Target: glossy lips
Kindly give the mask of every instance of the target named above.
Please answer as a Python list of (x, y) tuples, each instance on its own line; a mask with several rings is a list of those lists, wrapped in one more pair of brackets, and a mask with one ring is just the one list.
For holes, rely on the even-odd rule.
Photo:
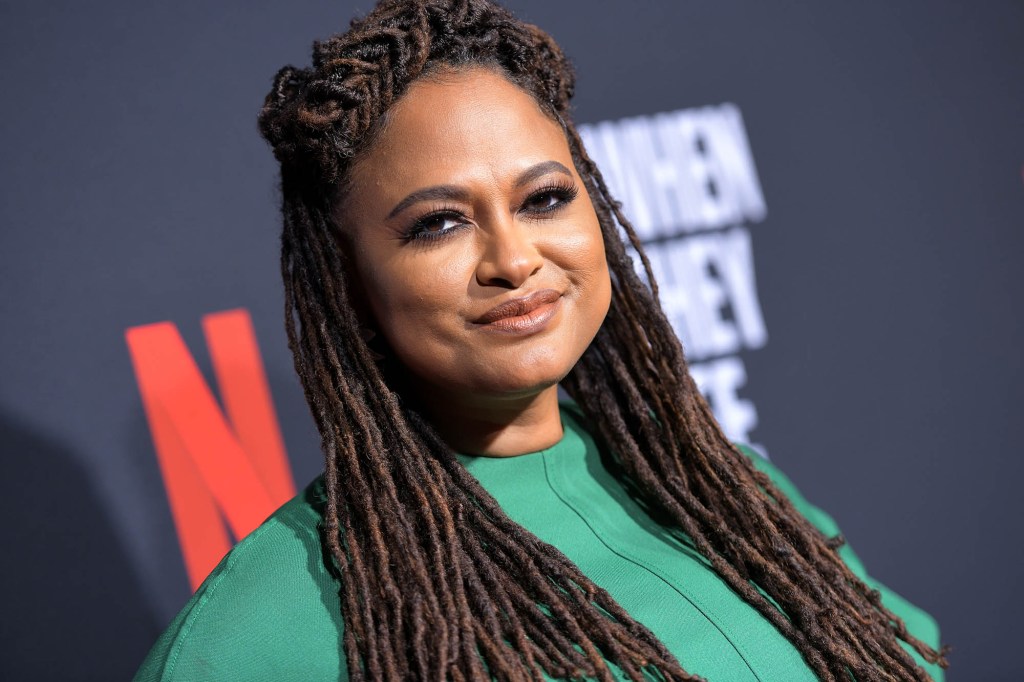
[(492, 308), (475, 322), (497, 331), (516, 334), (529, 333), (540, 330), (557, 311), (562, 294), (552, 289), (543, 289), (527, 296), (507, 301)]

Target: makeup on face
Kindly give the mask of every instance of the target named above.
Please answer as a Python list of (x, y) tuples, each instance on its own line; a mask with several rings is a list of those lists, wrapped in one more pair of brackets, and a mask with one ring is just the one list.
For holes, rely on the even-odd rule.
[(353, 169), (350, 195), (358, 199), (344, 209), (359, 289), (365, 294), (370, 326), (377, 328), (423, 398), (462, 401), (551, 390), (576, 364), (602, 323), (610, 302), (610, 284), (600, 223), (575, 167), (562, 128), (537, 105), (530, 95), (490, 70), (472, 67), (439, 81), (416, 81), (394, 106), (388, 127)]

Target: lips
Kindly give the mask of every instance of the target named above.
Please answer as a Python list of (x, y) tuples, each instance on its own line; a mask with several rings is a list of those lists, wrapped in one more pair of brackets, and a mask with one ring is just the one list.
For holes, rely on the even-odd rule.
[(557, 302), (561, 296), (559, 292), (552, 289), (543, 289), (524, 297), (510, 300), (502, 303), (489, 310), (475, 321), (480, 324), (492, 324), (527, 316), (541, 308)]

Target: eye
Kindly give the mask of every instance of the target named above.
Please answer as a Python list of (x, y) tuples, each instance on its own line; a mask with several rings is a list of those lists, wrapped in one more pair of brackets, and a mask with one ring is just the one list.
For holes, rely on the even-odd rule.
[(579, 192), (575, 185), (566, 184), (547, 187), (539, 190), (530, 195), (523, 204), (523, 210), (533, 214), (543, 214), (556, 211), (572, 202)]
[(446, 237), (466, 225), (466, 220), (461, 214), (451, 211), (438, 211), (419, 218), (405, 235), (406, 241), (440, 239)]

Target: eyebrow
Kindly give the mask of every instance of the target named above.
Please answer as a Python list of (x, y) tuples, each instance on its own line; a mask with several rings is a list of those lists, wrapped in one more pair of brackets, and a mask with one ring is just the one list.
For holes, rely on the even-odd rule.
[[(398, 202), (388, 215), (386, 219), (391, 219), (415, 203), (430, 200), (468, 200), (469, 192), (462, 187), (451, 185), (437, 185), (414, 191)], [(538, 163), (524, 170), (515, 180), (514, 187), (518, 188), (545, 174), (556, 172), (572, 177), (571, 171), (564, 165), (553, 160)]]

